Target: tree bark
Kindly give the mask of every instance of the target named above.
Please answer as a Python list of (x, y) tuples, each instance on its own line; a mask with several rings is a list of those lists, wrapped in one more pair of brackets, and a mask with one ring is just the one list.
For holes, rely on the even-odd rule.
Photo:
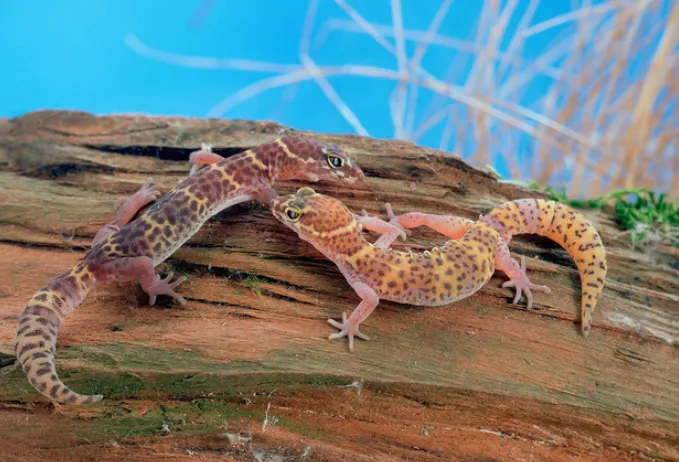
[[(361, 328), (373, 340), (357, 342), (355, 352), (348, 352), (347, 342), (326, 339), (335, 330), (326, 321), (352, 311), (359, 301), (336, 267), (257, 204), (239, 205), (212, 218), (192, 239), (158, 269), (188, 275), (178, 291), (189, 301), (182, 309), (163, 296), (153, 308), (138, 284), (114, 284), (98, 287), (62, 326), (57, 345), (57, 367), (64, 382), (80, 393), (103, 393), (106, 400), (93, 406), (52, 408), (13, 365), (12, 343), (19, 313), (39, 286), (77, 262), (91, 244), (92, 236), (113, 216), (116, 198), (134, 193), (149, 175), (167, 191), (189, 172), (188, 154), (207, 141), (218, 154), (230, 155), (295, 130), (274, 123), (136, 116), (96, 116), (78, 112), (43, 111), (0, 122), (0, 368), (0, 459), (5, 460), (113, 460), (137, 457), (152, 460), (422, 460), (645, 460), (649, 458), (679, 459), (679, 252), (666, 246), (641, 252), (631, 247), (609, 211), (585, 211), (603, 237), (610, 270), (588, 339), (579, 334), (580, 280), (573, 261), (563, 249), (542, 237), (515, 237), (510, 247), (515, 254), (526, 255), (532, 282), (551, 286), (552, 294), (537, 293), (533, 310), (511, 304), (514, 292), (500, 287), (506, 276), (498, 272), (480, 292), (446, 307), (422, 308), (382, 301)], [(384, 202), (390, 202), (397, 213), (415, 211), (476, 217), (509, 200), (544, 195), (511, 183), (501, 182), (452, 155), (399, 141), (300, 132), (340, 145), (362, 166), (367, 176), (365, 184), (348, 187), (317, 183), (313, 188), (341, 199), (349, 208), (385, 217)], [(405, 244), (398, 240), (393, 247), (420, 250), (446, 241), (431, 231), (417, 229)], [(293, 192), (305, 183), (276, 183), (280, 194)]]

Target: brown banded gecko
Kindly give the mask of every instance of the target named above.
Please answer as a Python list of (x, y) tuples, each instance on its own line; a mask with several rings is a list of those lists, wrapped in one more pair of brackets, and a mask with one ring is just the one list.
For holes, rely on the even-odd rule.
[(173, 280), (173, 272), (162, 278), (153, 269), (170, 256), (199, 229), (208, 218), (233, 205), (251, 200), (259, 200), (268, 205), (278, 195), (271, 189), (275, 180), (335, 181), (351, 184), (363, 180), (364, 175), (360, 167), (339, 148), (310, 138), (288, 136), (267, 143), (225, 159), (206, 149), (191, 153), (192, 173), (136, 219), (130, 222), (140, 209), (161, 195), (148, 181), (118, 209), (113, 220), (95, 235), (92, 247), (73, 268), (57, 276), (36, 292), (20, 316), (14, 343), (15, 354), (32, 386), (56, 403), (83, 404), (100, 401), (103, 395), (82, 395), (71, 390), (62, 383), (57, 374), (54, 361), (57, 333), (64, 319), (76, 308), (95, 285), (111, 281), (126, 282), (139, 281), (153, 306), (157, 295), (169, 295), (182, 305), (186, 302), (174, 289), (184, 281), (184, 276)]
[[(387, 203), (390, 219), (388, 223), (377, 218), (354, 214), (341, 202), (305, 186), (293, 194), (276, 198), (272, 204), (272, 212), (277, 218), (336, 264), (361, 301), (347, 320), (345, 312), (341, 323), (329, 318), (329, 323), (341, 331), (330, 335), (330, 339), (348, 337), (350, 350), (353, 350), (354, 337), (369, 340), (367, 336), (359, 331), (359, 326), (375, 309), (381, 299), (421, 306), (442, 306), (472, 295), (488, 282), (496, 269), (502, 270), (511, 279), (502, 286), (516, 288), (515, 304), (524, 291), (530, 308), (532, 304), (531, 289), (549, 292), (549, 288), (533, 284), (527, 277), (524, 256), (521, 265), (511, 257), (507, 244), (513, 235), (530, 233), (547, 237), (564, 247), (575, 261), (582, 281), (582, 332), (587, 335), (591, 327), (593, 310), (602, 292), (606, 275), (606, 255), (600, 236), (590, 222), (580, 213), (560, 203), (538, 199), (525, 199), (509, 202), (491, 211), (476, 222), (460, 217), (427, 214), (414, 212), (394, 217)], [(399, 251), (388, 248), (399, 235), (405, 238), (405, 229), (427, 226), (452, 238), (443, 245), (420, 253)], [(363, 227), (383, 234), (374, 244), (367, 241), (362, 232)]]

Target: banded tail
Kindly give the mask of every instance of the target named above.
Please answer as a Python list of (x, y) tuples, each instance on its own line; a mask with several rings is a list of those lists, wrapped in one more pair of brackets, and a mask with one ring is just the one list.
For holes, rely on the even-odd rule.
[(57, 374), (54, 361), (57, 333), (61, 323), (82, 301), (89, 291), (94, 287), (95, 279), (85, 263), (80, 262), (72, 269), (56, 277), (36, 292), (20, 316), (14, 346), (16, 356), (31, 384), (41, 393), (56, 402), (71, 404), (85, 404), (97, 402), (102, 399), (103, 395), (82, 395), (71, 390), (62, 383)]
[(539, 199), (520, 199), (505, 204), (489, 212), (480, 220), (495, 228), (507, 243), (514, 234), (536, 234), (549, 238), (563, 247), (575, 261), (580, 275), (582, 288), (582, 315), (581, 328), (586, 337), (591, 329), (593, 311), (602, 292), (607, 272), (605, 252), (601, 238), (592, 224), (579, 212), (561, 203)]

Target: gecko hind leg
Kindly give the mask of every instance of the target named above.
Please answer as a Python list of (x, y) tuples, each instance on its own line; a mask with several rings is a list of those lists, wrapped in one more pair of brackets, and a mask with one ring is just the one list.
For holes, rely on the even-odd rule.
[(137, 192), (126, 198), (122, 198), (117, 201), (118, 203), (123, 202), (114, 215), (114, 219), (98, 231), (93, 239), (93, 245), (96, 245), (110, 235), (118, 231), (124, 226), (129, 223), (138, 211), (147, 204), (158, 199), (162, 193), (156, 189), (158, 185), (152, 185), (152, 178), (147, 178), (143, 186)]
[(175, 299), (180, 305), (184, 305), (187, 301), (173, 289), (188, 279), (184, 275), (171, 282), (175, 272), (169, 272), (165, 278), (161, 278), (155, 271), (152, 259), (148, 257), (123, 257), (105, 263), (94, 268), (97, 279), (101, 281), (109, 281), (128, 282), (137, 281), (141, 284), (142, 288), (149, 296), (149, 305), (155, 305), (157, 295), (168, 295)]
[(527, 300), (527, 309), (531, 309), (533, 304), (533, 298), (532, 291), (540, 291), (549, 294), (552, 290), (547, 286), (533, 284), (528, 277), (526, 273), (526, 265), (525, 256), (521, 256), (521, 265), (513, 258), (512, 258), (506, 243), (500, 239), (496, 253), (495, 264), (496, 268), (504, 272), (511, 279), (502, 284), (502, 288), (513, 287), (516, 289), (516, 294), (512, 303), (517, 304), (521, 297), (522, 293), (525, 293)]
[(188, 176), (194, 175), (202, 166), (206, 165), (210, 165), (221, 161), (225, 159), (225, 158), (213, 152), (211, 146), (206, 143), (202, 143), (200, 151), (195, 151), (190, 154), (189, 161), (192, 165)]

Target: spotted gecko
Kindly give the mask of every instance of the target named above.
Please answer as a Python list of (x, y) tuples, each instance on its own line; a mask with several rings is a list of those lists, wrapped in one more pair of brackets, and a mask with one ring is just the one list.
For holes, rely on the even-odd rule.
[(174, 289), (187, 278), (181, 277), (174, 280), (172, 271), (163, 278), (156, 274), (154, 268), (170, 256), (199, 229), (208, 218), (233, 205), (251, 200), (259, 200), (268, 205), (277, 195), (272, 187), (275, 180), (339, 181), (350, 184), (363, 180), (364, 175), (359, 166), (338, 147), (303, 137), (283, 137), (225, 159), (205, 148), (191, 154), (192, 172), (188, 176), (135, 220), (131, 221), (140, 209), (161, 196), (149, 180), (118, 209), (113, 220), (96, 234), (91, 248), (73, 268), (57, 276), (36, 292), (20, 316), (14, 346), (19, 363), (32, 386), (56, 403), (85, 404), (100, 401), (103, 395), (82, 395), (67, 388), (58, 377), (54, 362), (57, 333), (62, 322), (97, 284), (113, 281), (124, 282), (138, 281), (150, 298), (150, 306), (155, 303), (157, 295), (169, 295), (182, 305), (186, 302)]
[[(373, 216), (353, 214), (342, 202), (305, 187), (293, 194), (276, 198), (272, 204), (272, 211), (276, 218), (335, 263), (361, 300), (348, 319), (343, 312), (342, 323), (329, 318), (329, 323), (341, 331), (330, 335), (330, 339), (348, 337), (350, 351), (354, 345), (354, 337), (370, 340), (358, 327), (371, 314), (381, 299), (421, 306), (441, 306), (470, 296), (487, 283), (497, 268), (511, 278), (503, 286), (516, 288), (515, 304), (526, 293), (529, 309), (532, 304), (531, 290), (549, 291), (549, 287), (534, 285), (526, 275), (525, 257), (521, 257), (521, 265), (511, 257), (507, 244), (513, 235), (530, 233), (547, 237), (563, 246), (575, 261), (582, 281), (582, 330), (585, 337), (590, 331), (593, 311), (603, 289), (607, 269), (605, 253), (601, 238), (591, 223), (580, 213), (560, 203), (538, 199), (523, 199), (509, 202), (493, 210), (475, 222), (461, 217), (437, 215), (414, 212), (395, 217), (388, 205), (389, 223)], [(405, 240), (405, 229), (427, 226), (452, 238), (443, 245), (420, 253), (399, 251), (388, 248), (400, 236)], [(374, 244), (367, 241), (362, 232), (363, 227), (383, 234)]]

